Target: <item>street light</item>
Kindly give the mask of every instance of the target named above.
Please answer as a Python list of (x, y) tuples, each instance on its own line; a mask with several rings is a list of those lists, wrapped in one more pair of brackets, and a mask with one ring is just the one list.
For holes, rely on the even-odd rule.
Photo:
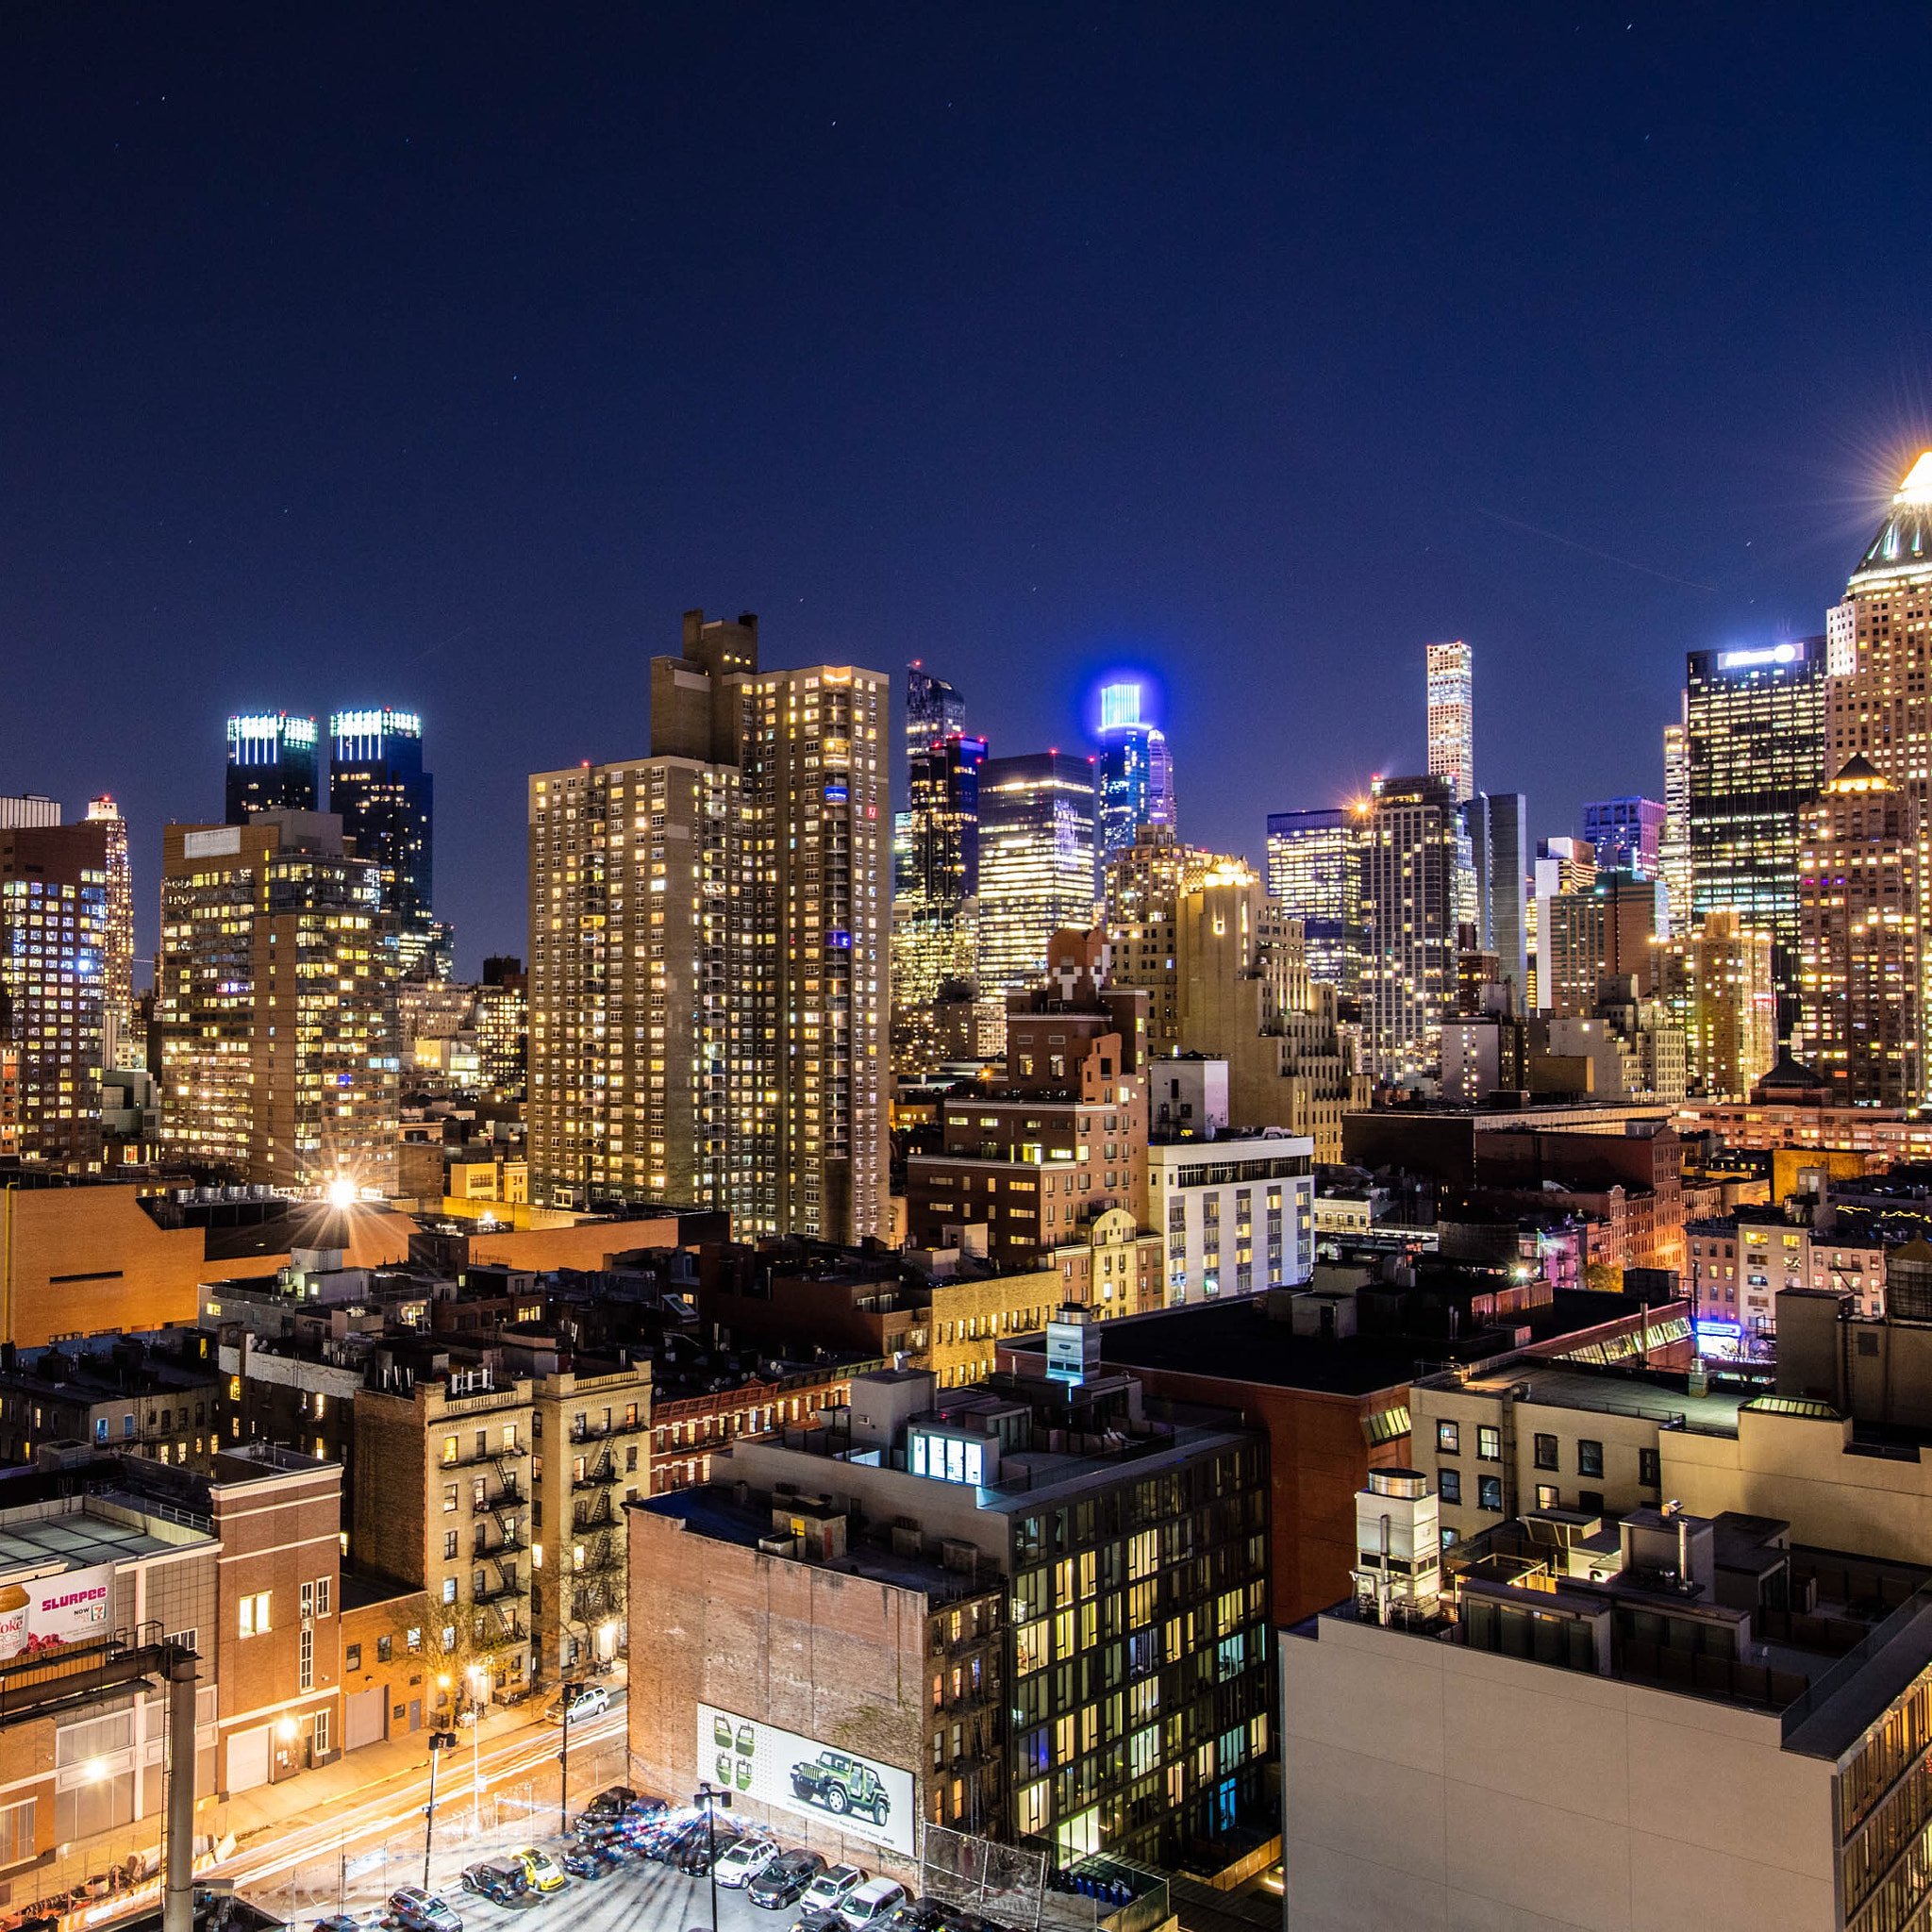
[(432, 1839), (436, 1799), (437, 1769), (441, 1752), (455, 1746), (458, 1740), (453, 1731), (437, 1730), (432, 1732), (428, 1740), (430, 1752), (430, 1774), (425, 1818), (425, 1861), (423, 1888), (426, 1893), (430, 1889), (430, 1870)]
[(560, 1832), (567, 1833), (569, 1828), (568, 1803), (568, 1750), (572, 1707), (584, 1687), (580, 1681), (565, 1680), (560, 1687), (562, 1705), (562, 1736), (559, 1755), (560, 1772)]
[(706, 1812), (708, 1832), (708, 1870), (709, 1884), (711, 1932), (718, 1932), (718, 1913), (716, 1878), (715, 1807), (721, 1801), (728, 1809), (732, 1804), (732, 1792), (728, 1787), (717, 1787), (705, 1780), (694, 1794), (692, 1803), (703, 1805)]

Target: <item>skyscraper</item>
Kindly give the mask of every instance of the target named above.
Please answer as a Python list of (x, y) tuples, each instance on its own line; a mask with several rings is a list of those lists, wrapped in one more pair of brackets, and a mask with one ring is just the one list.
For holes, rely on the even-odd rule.
[(727, 1208), (741, 1239), (783, 1232), (848, 1242), (884, 1232), (887, 1216), (885, 1081), (889, 878), (888, 691), (883, 675), (842, 664), (760, 673), (756, 617), (712, 621), (686, 612), (681, 657), (653, 659), (652, 752), (645, 758), (535, 775), (530, 785), (530, 1166), (535, 1201), (655, 1200)]
[(1270, 814), (1266, 821), (1268, 891), (1285, 915), (1302, 921), (1308, 975), (1312, 981), (1333, 984), (1343, 995), (1354, 996), (1360, 974), (1360, 849), (1367, 821), (1368, 806), (1359, 804), (1346, 808), (1314, 808)]
[(1643, 878), (1660, 877), (1661, 838), (1667, 815), (1667, 805), (1642, 796), (1629, 795), (1587, 803), (1583, 809), (1583, 837), (1594, 849), (1599, 869), (1633, 872)]
[(1769, 645), (1689, 653), (1685, 699), (1689, 833), (1693, 917), (1719, 907), (1736, 908), (1749, 926), (1771, 931), (1781, 1004), (1780, 1037), (1796, 1019), (1798, 942), (1797, 881), (1801, 814), (1824, 783), (1825, 650), (1824, 639), (1812, 638)]
[(1852, 757), (1805, 813), (1798, 883), (1800, 934), (1801, 1057), (1824, 1082), (1833, 1105), (1904, 1108), (1917, 1105), (1923, 1090), (1919, 1004), (1923, 983), (1918, 815), (1907, 797), (1860, 753)]
[[(1850, 576), (1844, 597), (1827, 615), (1825, 734), (1825, 769), (1839, 774), (1854, 757), (1860, 757), (1907, 801), (1914, 893), (1923, 891), (1928, 858), (1928, 773), (1932, 773), (1932, 719), (1927, 719), (1927, 650), (1932, 647), (1932, 450), (1921, 455), (1891, 501), (1891, 508)], [(1932, 1073), (1932, 986), (1922, 976), (1916, 997), (1917, 1039), (1913, 1078), (1923, 1083)], [(1932, 974), (1932, 948), (1920, 948), (1921, 975)]]
[(1476, 884), (1478, 950), (1495, 956), (1500, 981), (1508, 991), (1509, 1011), (1519, 1016), (1525, 1011), (1528, 987), (1526, 899), (1530, 867), (1525, 798), (1523, 793), (1478, 793), (1465, 802), (1461, 812)]
[(110, 991), (109, 825), (92, 819), (68, 827), (58, 824), (0, 827), (0, 1044), (14, 1062), (10, 1119), (0, 1126), (0, 1137), (28, 1160), (80, 1174), (98, 1166), (101, 1158), (100, 1095)]
[(339, 711), (331, 716), (329, 807), (359, 858), (374, 860), (378, 867), (386, 909), (393, 919), (403, 975), (422, 974), (438, 941), (433, 912), (433, 777), (423, 769), (423, 727), (418, 714), (386, 709)]
[(892, 1033), (895, 1068), (908, 1074), (927, 1071), (941, 1054), (932, 1004), (947, 982), (972, 980), (976, 973), (975, 897), (978, 873), (978, 780), (987, 741), (963, 734), (964, 702), (954, 688), (913, 665), (907, 674), (908, 808), (894, 835), (892, 929)]
[(1175, 824), (1172, 761), (1163, 733), (1141, 717), (1141, 686), (1121, 681), (1101, 690), (1100, 752), (1094, 774), (1096, 791), (1095, 812), (1098, 858), (1103, 870), (1116, 854), (1131, 843), (1140, 825)]
[(1474, 753), (1473, 650), (1467, 643), (1459, 641), (1426, 646), (1427, 774), (1447, 780), (1454, 804), (1474, 795)]
[(1686, 725), (1680, 721), (1665, 726), (1663, 735), (1665, 823), (1658, 842), (1658, 871), (1668, 887), (1673, 931), (1689, 927), (1692, 918), (1692, 890), (1689, 821), (1689, 763)]
[(1362, 851), (1361, 910), (1364, 958), (1361, 994), (1366, 1069), (1374, 1080), (1400, 1084), (1433, 1071), (1440, 1063), (1441, 1029), (1454, 986), (1454, 895), (1457, 823), (1452, 781), (1441, 774), (1375, 780)]
[(164, 832), (161, 933), (155, 980), (161, 1142), (175, 1158), (225, 1165), (250, 1183), (302, 1188), (347, 1184), (393, 1193), (399, 1122), (397, 1060), (393, 1043), (397, 946), (377, 862), (349, 853), (334, 814), (266, 811), (241, 826), (168, 825)]
[(982, 992), (1022, 991), (1035, 986), (1044, 970), (1048, 944), (1056, 930), (1090, 928), (1094, 914), (1095, 786), (1093, 762), (1072, 753), (1053, 752), (988, 759), (979, 772), (979, 979)]
[(133, 1045), (134, 1005), (132, 974), (134, 939), (131, 872), (126, 824), (112, 799), (104, 794), (90, 800), (86, 823), (101, 827), (103, 863), (107, 891), (104, 996), (104, 1066), (111, 1067), (128, 1065), (120, 1050)]
[(230, 715), (226, 726), (227, 751), (224, 820), (230, 824), (246, 824), (250, 811), (272, 809), (316, 811), (319, 802), (316, 720), (279, 712)]

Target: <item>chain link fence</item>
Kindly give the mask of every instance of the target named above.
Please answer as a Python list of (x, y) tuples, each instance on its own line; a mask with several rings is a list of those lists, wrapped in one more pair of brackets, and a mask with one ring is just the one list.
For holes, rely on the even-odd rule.
[[(460, 1872), (470, 1864), (500, 1857), (515, 1847), (558, 1840), (563, 1822), (557, 1771), (478, 1793), (460, 1750), (446, 1755), (439, 1769), (437, 1802), (429, 1845), (429, 1889), (456, 1902)], [(299, 1928), (335, 1912), (367, 1913), (402, 1887), (425, 1884), (425, 1821), (420, 1810), (413, 1824), (375, 1841), (357, 1840), (291, 1870), (278, 1882), (247, 1886), (249, 1900)], [(572, 1821), (599, 1790), (629, 1780), (628, 1750), (621, 1740), (571, 1750), (568, 1811)]]
[(1009, 1927), (1031, 1929), (1039, 1925), (1046, 1893), (1044, 1855), (929, 1824), (924, 1830), (920, 1890), (924, 1896), (941, 1900)]

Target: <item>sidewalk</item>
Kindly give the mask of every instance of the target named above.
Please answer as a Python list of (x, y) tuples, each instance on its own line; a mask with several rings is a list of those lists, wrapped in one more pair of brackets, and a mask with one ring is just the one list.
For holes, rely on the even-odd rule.
[[(345, 1754), (333, 1763), (232, 1797), (227, 1802), (227, 1826), (239, 1849), (266, 1832), (298, 1818), (309, 1820), (327, 1807), (378, 1792), (381, 1787), (427, 1774), (429, 1728), (425, 1728)], [(513, 1709), (491, 1709), (479, 1727), (487, 1780), (491, 1751), (519, 1737), (546, 1730), (541, 1705), (536, 1701)], [(466, 1791), (471, 1782), (476, 1732), (464, 1728), (458, 1750), (447, 1754), (439, 1775)]]

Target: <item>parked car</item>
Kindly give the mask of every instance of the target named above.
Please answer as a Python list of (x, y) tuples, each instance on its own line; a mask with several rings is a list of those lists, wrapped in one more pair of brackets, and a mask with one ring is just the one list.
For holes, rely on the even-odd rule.
[(714, 1858), (722, 1860), (740, 1840), (740, 1833), (726, 1829), (718, 1829), (713, 1837), (701, 1824), (693, 1832), (674, 1861), (677, 1869), (691, 1876), (705, 1876), (712, 1871)]
[(767, 1909), (782, 1908), (797, 1903), (816, 1877), (824, 1870), (825, 1861), (819, 1854), (802, 1849), (783, 1852), (753, 1878), (746, 1889), (750, 1903)]
[(527, 1890), (527, 1880), (520, 1865), (482, 1860), (464, 1869), (460, 1876), (461, 1889), (489, 1898), (496, 1904), (510, 1905)]
[(541, 1894), (554, 1893), (565, 1888), (568, 1882), (566, 1874), (547, 1854), (533, 1846), (515, 1849), (508, 1855), (508, 1859), (521, 1867), (530, 1888)]
[(660, 1796), (646, 1793), (634, 1796), (625, 1812), (626, 1817), (643, 1819), (664, 1815), (670, 1811), (669, 1801)]
[(781, 1854), (782, 1848), (775, 1840), (760, 1835), (750, 1835), (739, 1840), (728, 1854), (719, 1857), (714, 1874), (719, 1885), (726, 1889), (741, 1889)]
[(609, 1707), (608, 1691), (602, 1686), (578, 1687), (574, 1694), (568, 1691), (560, 1692), (546, 1709), (546, 1721), (561, 1724), (567, 1719), (575, 1724), (604, 1713)]
[(846, 1896), (865, 1881), (869, 1875), (863, 1869), (847, 1864), (832, 1865), (811, 1882), (803, 1897), (804, 1909), (808, 1913), (814, 1910), (839, 1911)]
[(617, 1819), (632, 1809), (639, 1801), (638, 1793), (627, 1786), (616, 1785), (600, 1791), (585, 1807), (584, 1817)]
[(814, 1759), (800, 1759), (792, 1765), (790, 1775), (794, 1795), (802, 1801), (838, 1816), (853, 1814), (868, 1818), (879, 1828), (886, 1824), (891, 1810), (890, 1798), (875, 1767), (844, 1752), (825, 1749)]
[(617, 1867), (618, 1859), (597, 1849), (579, 1848), (563, 1854), (561, 1863), (563, 1869), (570, 1876), (585, 1880), (600, 1879)]
[(387, 1903), (390, 1918), (407, 1932), (462, 1932), (463, 1919), (444, 1900), (419, 1888), (406, 1887), (390, 1895)]
[(892, 1911), (886, 1923), (889, 1932), (946, 1932), (946, 1914), (941, 1902), (932, 1899), (908, 1897)]
[(850, 1932), (841, 1912), (831, 1908), (814, 1908), (804, 1911), (790, 1928), (790, 1932)]
[(882, 1928), (908, 1897), (905, 1888), (889, 1879), (874, 1878), (853, 1890), (841, 1902), (840, 1909), (847, 1924), (856, 1932), (866, 1932), (866, 1928)]

